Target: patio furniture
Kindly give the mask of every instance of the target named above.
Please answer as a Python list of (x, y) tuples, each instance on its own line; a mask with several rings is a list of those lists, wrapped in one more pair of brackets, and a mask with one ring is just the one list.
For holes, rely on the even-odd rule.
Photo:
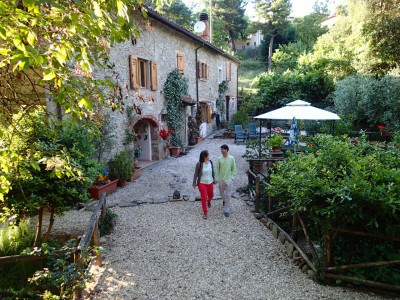
[(239, 143), (237, 142), (242, 141), (244, 143), (246, 140), (246, 134), (244, 130), (243, 129), (242, 125), (235, 125), (235, 143)]
[(257, 138), (258, 136), (256, 128), (256, 123), (252, 122), (248, 124), (248, 138)]

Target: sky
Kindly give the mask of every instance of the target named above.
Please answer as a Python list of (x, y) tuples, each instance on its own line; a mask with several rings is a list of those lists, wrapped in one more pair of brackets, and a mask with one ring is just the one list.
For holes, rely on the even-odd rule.
[[(315, 2), (315, 0), (292, 0), (292, 12), (291, 16), (294, 17), (299, 17), (304, 16), (311, 13), (313, 9), (312, 9)], [(338, 5), (343, 3), (347, 0), (330, 0), (330, 4), (329, 8), (332, 14), (333, 11), (334, 13), (334, 8)], [(246, 10), (246, 14), (251, 17), (254, 15), (254, 12), (252, 1), (250, 0)], [(183, 0), (184, 3), (189, 7), (193, 7), (193, 4), (197, 2), (196, 1), (190, 0)], [(198, 3), (194, 5), (198, 6)]]

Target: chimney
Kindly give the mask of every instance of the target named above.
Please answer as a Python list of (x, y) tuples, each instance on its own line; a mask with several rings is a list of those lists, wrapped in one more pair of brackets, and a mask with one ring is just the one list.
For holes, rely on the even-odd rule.
[(200, 13), (199, 20), (205, 23), (206, 26), (205, 29), (199, 36), (203, 39), (209, 42), (210, 42), (210, 31), (208, 18), (208, 14), (206, 13)]

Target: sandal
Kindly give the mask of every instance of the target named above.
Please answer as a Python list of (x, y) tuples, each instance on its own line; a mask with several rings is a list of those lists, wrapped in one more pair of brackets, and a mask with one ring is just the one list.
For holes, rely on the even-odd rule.
[(203, 216), (203, 219), (207, 219), (207, 215), (205, 213)]

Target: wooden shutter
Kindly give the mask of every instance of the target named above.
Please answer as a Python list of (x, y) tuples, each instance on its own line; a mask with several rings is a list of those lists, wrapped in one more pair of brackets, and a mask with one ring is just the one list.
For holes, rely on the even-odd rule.
[(200, 62), (198, 62), (198, 78), (202, 78), (202, 73), (203, 75), (202, 68), (202, 63)]
[(178, 53), (177, 56), (177, 68), (181, 74), (184, 74), (185, 70), (185, 58), (184, 54), (180, 53)]
[(200, 106), (201, 112), (200, 110), (201, 114), (201, 122), (206, 122), (207, 120), (207, 105), (201, 104)]
[(136, 56), (129, 55), (129, 59), (130, 77), (130, 84), (132, 89), (137, 89), (139, 88), (138, 77), (138, 60)]
[(209, 79), (210, 68), (208, 64), (206, 66), (206, 77), (205, 75), (206, 79)]
[(210, 123), (211, 121), (211, 107), (209, 103), (207, 106), (207, 123)]
[(150, 69), (151, 85), (151, 90), (154, 91), (158, 89), (158, 85), (157, 74), (158, 73), (157, 68), (157, 62), (155, 61), (151, 61), (150, 65)]
[(230, 62), (226, 62), (226, 79), (227, 81), (231, 81), (231, 64)]

